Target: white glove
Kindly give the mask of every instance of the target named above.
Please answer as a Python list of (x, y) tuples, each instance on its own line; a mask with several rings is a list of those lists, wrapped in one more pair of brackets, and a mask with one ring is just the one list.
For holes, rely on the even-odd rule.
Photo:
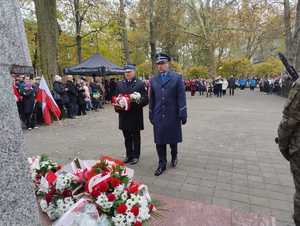
[(134, 102), (139, 103), (141, 98), (141, 94), (139, 92), (135, 92), (130, 95), (130, 99)]

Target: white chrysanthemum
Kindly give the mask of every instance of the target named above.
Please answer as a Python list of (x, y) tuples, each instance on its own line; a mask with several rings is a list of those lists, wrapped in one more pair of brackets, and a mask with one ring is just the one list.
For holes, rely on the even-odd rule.
[(134, 214), (132, 213), (128, 213), (126, 216), (126, 220), (127, 224), (131, 225), (134, 221), (135, 223), (136, 218)]
[(106, 202), (101, 206), (105, 209), (109, 209), (113, 206), (113, 202)]
[(128, 199), (126, 202), (127, 207), (131, 209), (136, 203), (133, 202), (132, 199)]
[(126, 219), (125, 217), (126, 216), (122, 214), (118, 214), (114, 217), (112, 217), (112, 220), (115, 226), (125, 226), (126, 224), (124, 223)]
[(64, 175), (59, 175), (57, 178), (56, 184), (56, 188), (57, 190), (62, 192), (71, 185), (71, 184), (73, 180), (73, 175), (69, 173), (68, 173)]
[(47, 212), (48, 206), (47, 201), (43, 199), (41, 199), (40, 202), (40, 206), (43, 212)]
[(124, 202), (125, 201), (128, 199), (128, 192), (126, 191), (122, 193), (121, 198)]
[(117, 197), (118, 197), (123, 193), (124, 189), (124, 185), (120, 184), (122, 185), (117, 186), (114, 190), (113, 194)]
[(131, 198), (132, 202), (135, 204), (137, 204), (140, 200), (138, 196), (133, 194), (132, 193)]

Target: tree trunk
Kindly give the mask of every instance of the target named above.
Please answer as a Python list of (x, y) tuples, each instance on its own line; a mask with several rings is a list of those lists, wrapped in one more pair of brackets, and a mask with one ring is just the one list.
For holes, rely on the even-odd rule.
[(126, 25), (126, 18), (125, 9), (124, 0), (119, 0), (120, 4), (120, 19), (121, 35), (123, 47), (123, 51), (125, 60), (126, 63), (130, 63), (129, 45), (128, 44), (128, 37)]
[(82, 59), (82, 45), (81, 28), (81, 22), (82, 24), (80, 13), (79, 4), (79, 0), (74, 0), (75, 19), (76, 37), (76, 41), (77, 59), (78, 63), (81, 63)]
[(156, 44), (155, 29), (154, 12), (154, 0), (149, 0), (149, 27), (150, 35), (149, 39), (151, 52), (152, 72), (152, 76), (155, 73), (156, 69), (155, 59), (156, 51)]
[(212, 78), (216, 77), (216, 65), (215, 52), (215, 48), (211, 46), (210, 48), (209, 46), (208, 53), (208, 75), (211, 79)]
[(38, 30), (38, 34), (40, 54), (40, 61), (42, 72), (46, 80), (51, 87), (53, 79), (55, 74), (57, 74), (57, 52), (58, 36), (58, 32), (56, 12), (56, 0), (46, 0), (48, 1), (40, 0), (34, 0), (37, 20)]
[(289, 0), (284, 0), (284, 18), (285, 36), (285, 45), (286, 51), (285, 51), (287, 58), (291, 63), (292, 61), (291, 48), (292, 42), (292, 38), (291, 23), (290, 6)]

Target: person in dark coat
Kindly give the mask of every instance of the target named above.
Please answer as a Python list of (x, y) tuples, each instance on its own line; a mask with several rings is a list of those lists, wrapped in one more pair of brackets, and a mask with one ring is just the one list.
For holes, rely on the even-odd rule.
[(79, 116), (82, 115), (86, 115), (86, 110), (85, 93), (84, 85), (84, 81), (83, 79), (85, 78), (82, 78), (77, 82), (76, 87), (78, 95), (77, 102), (79, 108), (78, 109), (77, 115)]
[[(143, 82), (135, 77), (135, 65), (129, 64), (124, 66), (125, 72), (125, 79), (117, 83), (116, 88), (116, 95), (122, 94), (123, 95), (125, 94), (130, 95), (131, 101), (129, 110), (125, 111), (116, 106), (115, 105), (115, 109), (119, 114), (119, 129), (122, 130), (125, 142), (126, 154), (125, 163), (129, 163), (132, 165), (138, 163), (140, 157), (141, 143), (141, 135), (140, 131), (144, 129), (143, 114), (143, 109), (148, 103), (148, 97), (146, 89), (144, 82)], [(133, 101), (133, 95), (137, 95), (140, 96)]]
[(187, 118), (186, 96), (184, 84), (182, 79), (176, 72), (169, 70), (169, 61), (171, 60), (169, 56), (165, 54), (158, 54), (156, 57), (156, 63), (158, 68), (159, 74), (152, 78), (150, 88), (149, 118), (154, 128), (154, 140), (156, 147), (159, 160), (158, 168), (155, 172), (155, 176), (159, 176), (166, 170), (167, 160), (167, 144), (169, 144), (171, 148), (171, 156), (172, 154), (171, 166), (176, 168), (177, 162), (177, 144), (182, 142), (182, 125), (186, 124)]
[(236, 84), (236, 80), (233, 75), (229, 78), (228, 82), (229, 90), (229, 94), (230, 96), (234, 96), (234, 92)]
[(76, 87), (73, 81), (73, 77), (70, 75), (68, 76), (67, 77), (66, 87), (65, 89), (67, 93), (69, 101), (69, 106), (67, 107), (68, 111), (68, 117), (71, 118), (75, 118), (75, 115), (77, 115), (77, 99), (78, 95)]
[(33, 116), (33, 112), (35, 103), (35, 93), (33, 88), (29, 77), (26, 77), (25, 80), (24, 90), (22, 94), (23, 98), (24, 110), (24, 114), (26, 127), (29, 131), (30, 130), (35, 127), (35, 121)]
[[(57, 75), (55, 76), (55, 80), (53, 84), (53, 97), (59, 107), (62, 114), (61, 113), (61, 118), (63, 118), (65, 117), (65, 113), (64, 106), (66, 106), (66, 108), (70, 107), (69, 104), (69, 98), (65, 89), (65, 85), (62, 83), (62, 79), (61, 76)], [(68, 109), (68, 112), (72, 110), (70, 109)]]

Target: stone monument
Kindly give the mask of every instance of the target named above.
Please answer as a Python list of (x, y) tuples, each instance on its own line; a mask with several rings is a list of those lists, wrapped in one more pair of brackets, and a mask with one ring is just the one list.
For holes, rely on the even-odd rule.
[(28, 226), (39, 225), (39, 215), (32, 184), (30, 178), (28, 166), (24, 151), (24, 142), (15, 100), (12, 93), (12, 81), (10, 73), (11, 65), (31, 66), (31, 62), (24, 28), (23, 20), (21, 16), (20, 8), (16, 0), (0, 0), (0, 67), (0, 225), (6, 226), (17, 225)]

